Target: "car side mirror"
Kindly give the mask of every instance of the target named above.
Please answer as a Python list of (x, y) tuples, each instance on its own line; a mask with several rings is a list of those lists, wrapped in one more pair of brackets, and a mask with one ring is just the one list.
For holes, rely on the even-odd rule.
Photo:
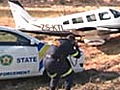
[(36, 44), (33, 38), (32, 40), (31, 38), (30, 43), (31, 45), (35, 45)]

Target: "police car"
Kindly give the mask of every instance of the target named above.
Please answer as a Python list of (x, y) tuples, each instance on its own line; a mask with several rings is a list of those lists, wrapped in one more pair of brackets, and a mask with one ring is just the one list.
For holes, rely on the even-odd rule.
[[(28, 35), (18, 30), (12, 28), (6, 27), (4, 27), (0, 26), (0, 79), (9, 79), (14, 78), (27, 77), (32, 76), (43, 75), (44, 71), (45, 71), (43, 61), (44, 63), (44, 59), (43, 59), (46, 53), (50, 46), (50, 45)], [(77, 72), (81, 72), (83, 69), (84, 57), (83, 52), (81, 52), (82, 56), (80, 59), (75, 59), (70, 56), (68, 56), (69, 59), (74, 71)]]

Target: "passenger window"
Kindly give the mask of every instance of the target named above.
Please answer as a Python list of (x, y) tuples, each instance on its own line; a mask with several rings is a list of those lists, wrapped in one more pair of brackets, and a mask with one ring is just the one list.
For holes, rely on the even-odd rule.
[(92, 15), (87, 15), (86, 17), (88, 21), (89, 22), (96, 21), (96, 19), (95, 14), (90, 14)]
[(79, 23), (83, 23), (83, 21), (82, 17), (77, 17), (79, 18), (73, 18), (72, 20), (73, 24)]
[(18, 45), (22, 46), (21, 45), (23, 46), (31, 44), (29, 43), (31, 42), (27, 39), (19, 35), (12, 33), (8, 32), (0, 31), (0, 45), (15, 45), (20, 46)]
[(65, 25), (69, 24), (69, 20), (65, 21), (62, 23)]
[(99, 13), (100, 20), (107, 20), (111, 18), (108, 13), (109, 12), (102, 12), (104, 13)]
[(0, 42), (16, 42), (17, 41), (17, 37), (16, 37), (13, 35), (9, 33), (5, 32), (0, 32)]
[(30, 41), (27, 39), (23, 37), (18, 35), (17, 38), (17, 44), (20, 45), (25, 46), (30, 45)]

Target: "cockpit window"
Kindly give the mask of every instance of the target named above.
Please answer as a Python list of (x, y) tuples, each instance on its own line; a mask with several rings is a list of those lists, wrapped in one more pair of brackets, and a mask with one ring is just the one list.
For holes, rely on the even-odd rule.
[(114, 16), (116, 18), (120, 17), (120, 12), (112, 9), (110, 9), (110, 10)]
[(88, 22), (95, 21), (96, 21), (96, 17), (95, 14), (90, 14), (92, 15), (87, 15), (86, 17), (88, 21)]
[(69, 20), (65, 21), (62, 23), (65, 25), (69, 24)]
[(100, 20), (107, 20), (111, 18), (112, 17), (110, 17), (108, 12), (103, 12), (98, 14), (100, 18)]
[(79, 23), (83, 23), (83, 21), (82, 17), (77, 17), (79, 18), (73, 18), (72, 20), (73, 24)]

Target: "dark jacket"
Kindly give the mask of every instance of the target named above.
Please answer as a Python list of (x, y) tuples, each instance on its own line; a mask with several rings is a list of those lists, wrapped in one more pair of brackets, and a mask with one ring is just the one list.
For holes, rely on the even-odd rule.
[(70, 40), (68, 39), (58, 39), (58, 41), (62, 44), (60, 46), (56, 46), (52, 45), (49, 49), (46, 55), (45, 62), (45, 66), (46, 70), (50, 72), (51, 73), (55, 73), (55, 72), (59, 74), (63, 74), (65, 72), (70, 68), (71, 68), (69, 61), (67, 60), (67, 56), (72, 54), (76, 53), (76, 49), (74, 49), (75, 44), (72, 44)]

